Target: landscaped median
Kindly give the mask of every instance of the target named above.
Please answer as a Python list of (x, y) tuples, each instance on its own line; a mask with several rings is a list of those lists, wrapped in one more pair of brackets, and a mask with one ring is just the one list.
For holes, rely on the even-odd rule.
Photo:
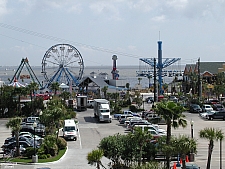
[[(0, 160), (1, 163), (7, 162), (5, 163), (11, 162), (9, 163), (14, 163), (21, 164), (19, 163), (26, 164), (31, 164), (33, 163), (31, 158), (25, 157), (23, 157), (19, 156), (21, 157), (10, 158), (4, 157), (6, 158), (2, 157)], [(59, 150), (58, 154), (56, 156), (47, 158), (45, 159), (38, 159), (38, 163), (42, 163), (53, 162), (57, 161), (64, 157), (65, 153), (66, 154), (68, 147), (67, 147), (64, 149)]]

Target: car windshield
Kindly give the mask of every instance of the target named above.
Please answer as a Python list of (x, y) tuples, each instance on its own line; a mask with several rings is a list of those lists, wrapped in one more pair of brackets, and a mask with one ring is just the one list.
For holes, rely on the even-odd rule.
[(65, 131), (74, 131), (75, 130), (75, 126), (67, 126), (69, 127), (65, 127)]
[(194, 108), (200, 108), (200, 106), (198, 105), (193, 105)]

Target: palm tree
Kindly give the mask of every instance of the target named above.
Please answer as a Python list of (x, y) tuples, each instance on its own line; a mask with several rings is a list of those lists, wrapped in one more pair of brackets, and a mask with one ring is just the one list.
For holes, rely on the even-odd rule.
[(209, 128), (207, 127), (202, 130), (200, 130), (199, 134), (200, 138), (203, 138), (209, 140), (208, 149), (208, 156), (207, 165), (206, 169), (210, 169), (211, 162), (211, 158), (214, 146), (214, 140), (218, 141), (219, 140), (223, 140), (224, 136), (224, 134), (221, 129), (216, 129), (212, 127)]
[(143, 79), (139, 77), (138, 80), (138, 85), (140, 85), (140, 81)]
[(61, 88), (59, 88), (60, 84), (58, 82), (54, 82), (50, 85), (50, 89), (54, 91), (54, 95), (56, 95), (57, 91)]
[[(187, 125), (187, 121), (183, 118), (185, 118), (185, 115), (181, 114), (185, 111), (185, 108), (179, 104), (170, 101), (164, 102), (165, 101), (158, 103), (154, 109), (156, 113), (164, 119), (166, 123), (167, 127), (167, 133), (166, 144), (169, 145), (170, 145), (171, 135), (172, 126), (175, 129), (179, 127), (179, 126), (186, 127)], [(166, 158), (167, 162), (167, 168), (169, 168), (170, 164), (170, 158), (167, 154)]]
[(104, 98), (106, 98), (108, 87), (109, 86), (104, 86), (101, 90), (104, 94)]
[(195, 139), (191, 138), (188, 136), (183, 135), (178, 137), (173, 137), (171, 140), (172, 147), (174, 147), (176, 153), (178, 153), (182, 159), (182, 166), (183, 168), (181, 169), (186, 169), (186, 155), (191, 151), (192, 153), (196, 153), (197, 147), (197, 141)]
[(31, 98), (32, 109), (33, 115), (34, 113), (33, 99), (33, 95), (35, 94), (35, 91), (39, 89), (39, 87), (37, 83), (35, 82), (31, 82), (27, 87), (29, 92), (31, 93), (29, 93)]
[(11, 119), (6, 123), (6, 127), (9, 128), (11, 128), (12, 132), (13, 133), (15, 134), (16, 142), (16, 156), (19, 156), (20, 155), (19, 146), (19, 133), (21, 129), (21, 125), (22, 119), (20, 117), (16, 117)]
[(102, 158), (104, 154), (103, 150), (99, 149), (95, 149), (97, 150), (91, 150), (93, 151), (89, 152), (87, 156), (88, 164), (92, 165), (96, 165), (97, 167), (97, 169), (100, 169), (100, 165), (101, 166), (105, 169), (107, 169), (102, 165), (101, 161), (101, 157)]

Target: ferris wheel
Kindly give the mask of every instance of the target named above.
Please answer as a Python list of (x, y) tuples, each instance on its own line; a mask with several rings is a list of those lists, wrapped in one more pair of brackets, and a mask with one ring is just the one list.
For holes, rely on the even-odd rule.
[(83, 59), (80, 53), (76, 48), (71, 45), (67, 44), (57, 44), (48, 49), (44, 56), (42, 60), (42, 73), (45, 79), (45, 83), (47, 88), (51, 85), (52, 82), (57, 82), (60, 84), (64, 83), (64, 84), (68, 85), (77, 86), (83, 75), (84, 65)]

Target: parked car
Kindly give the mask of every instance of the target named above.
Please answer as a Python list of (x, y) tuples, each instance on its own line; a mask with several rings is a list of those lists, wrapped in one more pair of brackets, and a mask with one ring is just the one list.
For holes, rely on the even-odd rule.
[(177, 103), (178, 102), (178, 98), (175, 96), (169, 96), (169, 100)]
[(212, 111), (213, 110), (212, 106), (208, 104), (204, 104), (202, 107), (202, 112)]
[(154, 98), (153, 97), (149, 97), (144, 100), (148, 103), (154, 103)]
[[(9, 144), (9, 143), (17, 141), (16, 140), (16, 138), (14, 137), (8, 137), (7, 139), (6, 137), (4, 144)], [(32, 141), (29, 139), (23, 136), (19, 136), (19, 141), (25, 141), (29, 143), (30, 144), (32, 144)]]
[(200, 167), (198, 167), (198, 165), (191, 162), (187, 162), (186, 165), (186, 169), (200, 169)]
[(189, 111), (192, 113), (198, 113), (202, 112), (202, 111), (201, 107), (197, 104), (191, 104), (189, 108)]
[(213, 111), (211, 111), (199, 113), (199, 116), (204, 119), (208, 119), (208, 115), (215, 113), (214, 109)]
[(87, 100), (87, 107), (89, 108), (93, 108), (94, 106), (94, 100)]
[(213, 104), (212, 107), (215, 111), (224, 111), (225, 109), (223, 105), (221, 104)]
[(214, 113), (206, 115), (206, 117), (208, 120), (219, 119), (225, 120), (225, 111), (215, 111)]

